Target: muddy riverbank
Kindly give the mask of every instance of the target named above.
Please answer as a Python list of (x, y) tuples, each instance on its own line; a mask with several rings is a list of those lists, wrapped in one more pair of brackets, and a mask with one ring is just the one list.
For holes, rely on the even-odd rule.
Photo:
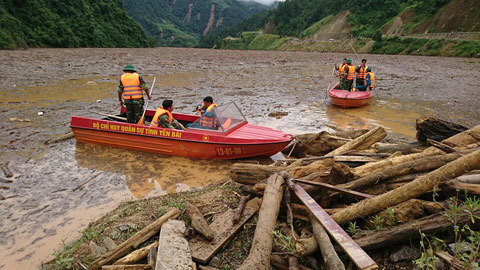
[[(115, 113), (119, 110), (115, 89), (124, 64), (133, 64), (149, 84), (157, 76), (152, 104), (159, 105), (164, 98), (174, 98), (176, 111), (188, 113), (207, 95), (212, 95), (217, 103), (236, 102), (250, 122), (276, 128), (294, 134), (324, 130), (327, 123), (345, 127), (362, 128), (382, 124), (394, 139), (413, 141), (415, 133), (414, 120), (422, 116), (433, 116), (470, 127), (480, 123), (480, 102), (477, 97), (480, 74), (480, 59), (406, 56), (362, 55), (376, 74), (377, 93), (369, 106), (352, 110), (338, 109), (325, 103), (325, 89), (336, 80), (332, 75), (332, 64), (345, 56), (352, 58), (357, 65), (356, 55), (291, 52), (235, 51), (169, 48), (147, 49), (38, 49), (18, 51), (0, 51), (0, 59), (3, 65), (0, 83), (0, 129), (1, 163), (6, 164), (13, 174), (11, 183), (1, 183), (0, 195), (6, 199), (0, 201), (0, 256), (4, 258), (0, 264), (0, 269), (32, 269), (49, 259), (53, 250), (59, 248), (63, 240), (68, 241), (90, 222), (117, 206), (122, 201), (189, 190), (226, 180), (231, 161), (209, 161), (170, 157), (100, 146), (77, 143), (72, 139), (45, 146), (45, 141), (70, 132), (69, 123), (72, 115), (98, 117), (94, 112)], [(267, 116), (273, 112), (288, 112), (287, 116), (276, 118)], [(75, 190), (82, 182), (95, 177), (82, 188)]]

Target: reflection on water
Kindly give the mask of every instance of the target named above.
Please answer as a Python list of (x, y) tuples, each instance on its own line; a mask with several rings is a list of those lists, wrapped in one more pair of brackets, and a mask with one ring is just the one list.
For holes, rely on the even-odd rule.
[(79, 166), (102, 171), (124, 174), (126, 178), (126, 184), (130, 192), (137, 198), (148, 196), (167, 194), (189, 190), (193, 188), (206, 186), (224, 181), (228, 177), (230, 165), (236, 161), (220, 160), (199, 160), (174, 156), (167, 156), (156, 154), (129, 150), (100, 145), (77, 142), (76, 147), (75, 158)]
[(373, 126), (382, 126), (388, 131), (408, 137), (415, 138), (416, 131), (415, 126), (415, 120), (423, 116), (431, 116), (433, 111), (428, 104), (420, 103), (414, 103), (400, 102), (395, 100), (378, 99), (374, 97), (370, 100), (370, 105), (358, 108), (352, 108), (344, 109), (330, 104), (325, 107), (324, 103), (313, 104), (310, 109), (314, 112), (325, 116), (326, 120), (333, 124), (344, 128), (363, 129), (370, 128)]

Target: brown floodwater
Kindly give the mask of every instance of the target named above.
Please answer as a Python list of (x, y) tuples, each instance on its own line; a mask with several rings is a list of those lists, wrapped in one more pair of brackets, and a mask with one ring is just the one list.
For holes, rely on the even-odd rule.
[[(415, 119), (425, 116), (437, 117), (467, 126), (480, 125), (480, 115), (477, 85), (480, 78), (480, 59), (381, 55), (362, 55), (376, 74), (377, 90), (369, 106), (355, 109), (341, 109), (330, 105), (324, 91), (336, 80), (332, 75), (332, 63), (348, 56), (358, 65), (356, 55), (307, 52), (230, 51), (201, 49), (155, 48), (150, 49), (37, 49), (0, 52), (2, 71), (0, 75), (0, 131), (1, 163), (12, 171), (11, 183), (0, 182), (0, 250), (0, 269), (37, 269), (44, 262), (52, 258), (51, 253), (78, 236), (78, 232), (123, 201), (186, 191), (225, 181), (232, 161), (195, 160), (181, 157), (173, 157), (96, 145), (78, 143), (73, 139), (45, 145), (44, 142), (70, 132), (69, 124), (72, 115), (99, 117), (96, 112), (116, 114), (119, 109), (115, 90), (124, 64), (133, 64), (149, 84), (157, 78), (150, 107), (158, 106), (164, 98), (174, 99), (176, 111), (188, 113), (207, 95), (211, 95), (219, 105), (234, 100), (250, 122), (278, 129), (294, 135), (329, 130), (326, 123), (354, 129), (383, 126), (393, 140), (415, 141)], [(276, 112), (288, 112), (288, 115), (278, 118), (267, 116)], [(269, 159), (254, 159), (255, 162), (268, 163)]]

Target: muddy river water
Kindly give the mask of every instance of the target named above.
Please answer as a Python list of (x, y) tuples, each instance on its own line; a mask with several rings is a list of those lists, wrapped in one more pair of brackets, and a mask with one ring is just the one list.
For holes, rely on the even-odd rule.
[[(119, 109), (116, 88), (124, 64), (133, 64), (148, 83), (157, 77), (150, 108), (157, 107), (165, 97), (175, 100), (175, 111), (188, 113), (207, 95), (212, 95), (218, 104), (235, 101), (250, 122), (276, 128), (288, 133), (297, 134), (327, 130), (326, 124), (333, 124), (348, 128), (364, 128), (381, 125), (397, 140), (415, 141), (415, 119), (424, 116), (438, 117), (470, 127), (480, 124), (479, 97), (480, 59), (407, 56), (361, 55), (376, 74), (377, 90), (369, 106), (357, 109), (341, 109), (331, 106), (325, 98), (325, 90), (336, 80), (332, 75), (332, 64), (346, 56), (359, 64), (356, 54), (343, 54), (304, 52), (228, 51), (200, 49), (153, 48), (149, 49), (36, 49), (0, 52), (1, 71), (0, 76), (0, 164), (14, 173), (10, 178), (0, 173), (0, 259), (0, 269), (37, 269), (50, 258), (53, 251), (74, 238), (90, 222), (116, 207), (122, 201), (190, 190), (226, 180), (231, 161), (195, 160), (80, 143), (72, 139), (50, 144), (44, 142), (70, 132), (69, 124), (72, 115), (99, 117), (96, 112), (116, 114)], [(280, 118), (267, 116), (276, 112), (289, 112)], [(81, 189), (76, 187), (89, 180)]]

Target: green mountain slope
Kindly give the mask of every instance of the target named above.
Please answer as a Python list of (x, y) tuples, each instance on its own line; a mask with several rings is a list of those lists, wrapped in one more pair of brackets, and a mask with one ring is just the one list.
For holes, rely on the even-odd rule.
[(188, 47), (196, 45), (199, 39), (206, 34), (218, 31), (223, 28), (234, 24), (243, 20), (253, 14), (260, 12), (268, 7), (254, 2), (242, 2), (234, 0), (169, 0), (163, 1), (141, 0), (122, 0), (125, 8), (132, 17), (152, 36), (157, 40), (157, 45), (162, 46), (186, 46)]
[[(200, 44), (206, 47), (248, 49), (265, 49), (316, 51), (350, 51), (353, 45), (360, 51), (364, 53), (409, 54), (459, 56), (469, 56), (480, 57), (480, 34), (476, 33), (480, 30), (480, 24), (478, 18), (480, 14), (480, 7), (477, 0), (356, 0), (344, 1), (322, 0), (286, 0), (279, 3), (277, 8), (268, 13), (264, 13), (260, 28), (258, 20), (251, 18), (233, 27), (224, 29), (219, 35), (202, 40)], [(474, 32), (467, 35), (463, 33), (455, 36), (455, 32)], [(431, 33), (444, 33), (434, 35)]]
[(130, 18), (122, 6), (121, 0), (64, 0), (60, 1), (50, 0), (0, 0), (0, 48), (9, 49), (24, 47), (147, 47), (155, 45), (153, 39), (147, 36), (140, 26)]

